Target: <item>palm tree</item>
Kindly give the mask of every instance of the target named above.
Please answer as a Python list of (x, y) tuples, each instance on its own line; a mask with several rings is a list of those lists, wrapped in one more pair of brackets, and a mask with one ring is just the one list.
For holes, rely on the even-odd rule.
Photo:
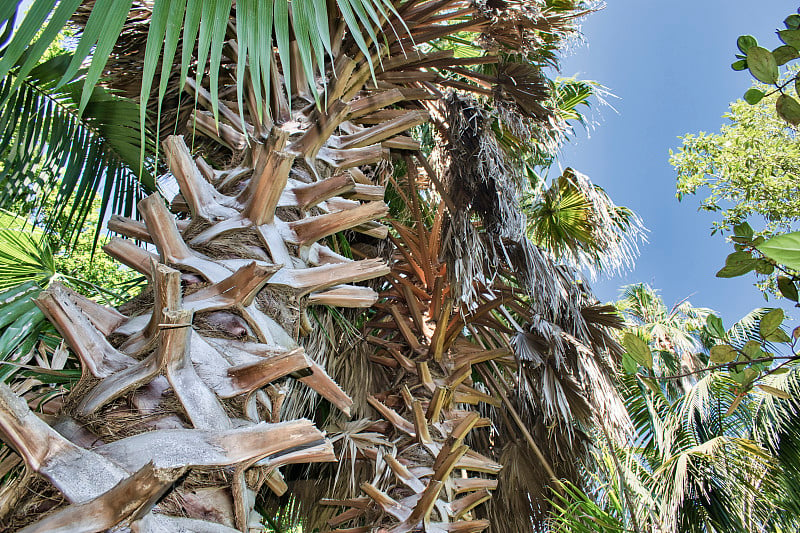
[[(761, 376), (757, 388), (743, 387), (733, 370), (705, 369), (709, 362), (708, 350), (720, 341), (740, 348), (759, 337), (759, 322), (767, 310), (756, 310), (726, 330), (710, 310), (693, 308), (686, 300), (669, 310), (655, 291), (644, 284), (626, 287), (619, 305), (631, 325), (628, 335), (636, 335), (655, 355), (651, 370), (645, 364), (629, 367), (620, 387), (634, 430), (623, 443), (604, 438), (597, 441), (598, 469), (588, 492), (597, 496), (594, 500), (578, 489), (571, 492), (571, 499), (559, 500), (552, 524), (558, 530), (580, 530), (593, 523), (601, 531), (780, 531), (796, 529), (794, 473), (797, 380), (796, 365), (785, 374)], [(625, 338), (627, 350), (636, 352), (635, 343)], [(692, 372), (692, 380), (678, 378)]]
[[(484, 5), (434, 0), (399, 3), (273, 3), (238, 0), (232, 15), (230, 2), (163, 1), (149, 4), (59, 2), (40, 38), (27, 52), (19, 46), (48, 15), (47, 3), (37, 0), (0, 60), (0, 71), (24, 81), (37, 61), (36, 51), (69, 17), (82, 26), (82, 37), (62, 79), (70, 79), (95, 44), (77, 110), (87, 112), (89, 90), (104, 71), (107, 86), (130, 95), (131, 76), (142, 72), (140, 124), (153, 106), (153, 130), (165, 140), (159, 150), (181, 193), (167, 198), (155, 192), (138, 202), (138, 219), (112, 216), (108, 228), (129, 239), (112, 238), (103, 251), (148, 278), (149, 289), (117, 309), (102, 306), (54, 282), (35, 301), (81, 361), (82, 377), (53, 418), (41, 421), (8, 386), (0, 385), (0, 434), (24, 460), (29, 475), (7, 476), (1, 513), (6, 525), (27, 531), (102, 530), (125, 524), (133, 530), (246, 531), (260, 522), (256, 496), (262, 487), (283, 495), (288, 486), (279, 466), (336, 459), (331, 443), (311, 421), (287, 415), (285, 377), (296, 379), (345, 415), (359, 409), (347, 393), (363, 383), (335, 383), (316, 359), (311, 311), (324, 306), (362, 308), (374, 305), (380, 294), (358, 283), (388, 274), (391, 286), (371, 326), (385, 332), (369, 339), (381, 349), (369, 358), (394, 374), (395, 387), (368, 402), (384, 420), (344, 429), (350, 440), (370, 443), (352, 452), (387, 465), (394, 475), (363, 487), (368, 497), (336, 502), (350, 507), (339, 520), (361, 519), (352, 531), (415, 531), (429, 522), (446, 531), (481, 531), (490, 525), (472, 509), (487, 498), (495, 481), (476, 476), (459, 483), (454, 468), (494, 474), (516, 446), (498, 446), (493, 435), (471, 437), (473, 452), (463, 442), (472, 427), (488, 424), (477, 412), (459, 409), (458, 403), (489, 403), (491, 420), (525, 440), (550, 478), (559, 478), (579, 452), (583, 426), (604, 421), (613, 432), (626, 423), (615, 404), (610, 374), (620, 351), (605, 328), (619, 326), (611, 310), (595, 304), (569, 268), (558, 266), (524, 236), (526, 224), (515, 192), (523, 187), (493, 133), (497, 120), (519, 137), (548, 146), (566, 123), (552, 110), (549, 84), (540, 71), (582, 10), (581, 3), (504, 3)], [(414, 225), (383, 226), (385, 189), (407, 194)], [(432, 164), (406, 131), (431, 120), (441, 144)], [(419, 183), (443, 202), (430, 228), (417, 201)], [(521, 495), (527, 514), (516, 518), (529, 529), (542, 494)], [(381, 258), (379, 240), (391, 234), (396, 248), (389, 268)], [(481, 40), (471, 57), (440, 45)], [(198, 107), (176, 105), (184, 88), (193, 96)], [(530, 426), (561, 428), (559, 434), (530, 434)], [(163, 47), (162, 74), (158, 88), (151, 83)], [(504, 523), (498, 510), (490, 513), (499, 532)], [(177, 47), (183, 52), (170, 78)], [(161, 168), (155, 155), (144, 163)], [(520, 383), (509, 381), (520, 370)]]
[(630, 325), (631, 332), (646, 341), (657, 356), (654, 361), (654, 372), (658, 375), (670, 375), (698, 369), (702, 366), (697, 354), (710, 347), (708, 336), (705, 331), (706, 323), (712, 312), (705, 308), (696, 308), (686, 299), (668, 308), (656, 291), (647, 285), (639, 283), (623, 287), (617, 306), (626, 317)]

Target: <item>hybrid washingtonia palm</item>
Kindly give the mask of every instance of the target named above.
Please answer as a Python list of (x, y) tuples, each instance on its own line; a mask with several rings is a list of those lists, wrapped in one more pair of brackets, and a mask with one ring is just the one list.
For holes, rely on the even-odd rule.
[[(470, 512), (488, 496), (495, 482), (474, 476), (459, 485), (453, 474), (456, 467), (496, 474), (500, 464), (462, 445), (469, 430), (488, 421), (456, 404), (499, 401), (470, 385), (471, 365), (490, 360), (511, 364), (509, 341), (490, 332), (521, 333), (514, 321), (532, 319), (530, 343), (544, 338), (544, 353), (528, 346), (518, 357), (540, 357), (525, 365), (528, 388), (544, 382), (548, 391), (530, 412), (538, 422), (558, 420), (571, 435), (572, 410), (582, 406), (581, 423), (606, 416), (609, 366), (604, 354), (616, 347), (602, 325), (615, 325), (574, 284), (574, 274), (549, 262), (523, 235), (524, 227), (508, 173), (500, 171), (496, 145), (484, 143), (484, 110), (472, 115), (473, 99), (441, 93), (447, 88), (495, 98), (502, 118), (517, 115), (516, 132), (533, 138), (538, 130), (558, 127), (547, 107), (548, 85), (534, 65), (503, 60), (506, 51), (534, 57), (558, 40), (578, 13), (537, 3), (500, 2), (489, 5), (447, 0), (427, 0), (395, 5), (403, 20), (380, 18), (387, 56), (379, 62), (363, 55), (362, 37), (329, 19), (331, 42), (323, 76), (310, 80), (304, 46), (268, 48), (268, 75), (256, 75), (237, 59), (243, 37), (236, 34), (238, 18), (222, 13), (233, 39), (225, 45), (219, 99), (200, 83), (185, 85), (208, 111), (193, 110), (188, 129), (207, 138), (199, 144), (207, 157), (193, 157), (182, 136), (166, 137), (162, 154), (181, 191), (168, 205), (156, 194), (138, 204), (144, 223), (116, 216), (108, 224), (113, 232), (154, 245), (157, 253), (117, 237), (104, 251), (149, 278), (149, 291), (116, 310), (102, 307), (56, 284), (37, 301), (81, 360), (84, 374), (50, 427), (5, 385), (0, 389), (2, 437), (24, 458), (26, 466), (55, 487), (37, 486), (40, 498), (22, 498), (37, 477), (21, 477), (4, 486), (6, 523), (27, 531), (129, 529), (136, 531), (246, 531), (261, 522), (254, 508), (256, 492), (265, 485), (278, 494), (287, 490), (278, 467), (290, 463), (335, 460), (329, 440), (307, 419), (281, 421), (282, 391), (270, 383), (292, 376), (347, 414), (353, 401), (300, 346), (300, 338), (313, 327), (306, 315), (308, 306), (367, 307), (379, 298), (374, 290), (352, 284), (389, 273), (386, 263), (370, 257), (369, 238), (385, 238), (389, 229), (376, 221), (387, 213), (383, 198), (388, 160), (403, 154), (408, 173), (414, 171), (413, 153), (449, 209), (446, 238), (442, 213), (435, 229), (394, 227), (398, 254), (394, 275), (399, 306), (383, 305), (400, 329), (400, 339), (377, 335), (373, 339), (411, 377), (370, 403), (391, 425), (387, 436), (401, 435), (388, 453), (365, 451), (366, 456), (382, 459), (413, 494), (393, 508), (394, 493), (362, 485), (375, 504), (353, 532), (385, 527), (396, 532), (432, 527), (445, 531), (481, 531), (490, 524)], [(446, 173), (440, 177), (419, 152), (419, 144), (403, 132), (428, 120), (425, 103), (450, 150)], [(482, 38), (486, 49), (479, 57), (454, 57), (451, 50), (435, 51), (425, 44), (459, 33)], [(349, 248), (363, 259), (355, 261), (337, 252), (331, 236), (351, 228)], [(481, 328), (489, 344), (462, 337), (465, 324)], [(407, 453), (418, 442), (429, 458), (415, 465)], [(521, 289), (492, 281), (502, 267)], [(281, 72), (288, 72), (291, 61), (293, 76), (288, 100)], [(487, 255), (479, 258), (454, 257), (459, 247)], [(236, 102), (224, 98), (238, 88), (246, 97)], [(375, 353), (373, 361), (393, 366), (385, 354)], [(485, 314), (506, 304), (502, 319)], [(470, 198), (455, 195), (472, 187), (478, 194)], [(475, 214), (483, 221), (480, 232), (471, 223)], [(353, 500), (354, 510), (364, 510), (363, 500)]]

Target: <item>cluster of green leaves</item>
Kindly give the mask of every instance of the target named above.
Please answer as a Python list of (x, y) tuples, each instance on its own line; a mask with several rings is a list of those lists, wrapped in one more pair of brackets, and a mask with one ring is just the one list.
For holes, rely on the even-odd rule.
[(762, 218), (765, 226), (761, 234), (765, 236), (792, 229), (800, 218), (800, 146), (795, 131), (776, 115), (772, 104), (777, 96), (772, 95), (756, 105), (750, 105), (740, 100), (731, 104), (729, 112), (723, 116), (730, 121), (721, 127), (718, 133), (687, 134), (681, 138), (682, 144), (677, 151), (670, 150), (670, 163), (677, 171), (677, 196), (680, 201), (687, 195), (694, 195), (707, 187), (710, 194), (702, 201), (700, 209), (722, 215), (713, 224), (714, 231), (728, 232), (736, 225), (754, 217)]
[[(626, 287), (625, 298), (618, 304), (632, 322), (628, 330), (622, 334), (622, 344), (625, 350), (622, 360), (623, 369), (628, 374), (638, 374), (647, 377), (669, 380), (714, 371), (726, 372), (729, 379), (738, 384), (741, 392), (750, 390), (755, 382), (781, 370), (775, 364), (778, 360), (792, 363), (800, 358), (796, 350), (800, 334), (800, 326), (788, 334), (783, 328), (786, 317), (782, 309), (757, 309), (726, 330), (720, 317), (708, 310), (692, 308), (685, 302), (667, 313), (660, 299), (645, 285)], [(644, 307), (649, 308), (649, 315), (641, 314)], [(635, 296), (639, 300), (631, 302)]]
[[(800, 78), (796, 75), (780, 83), (780, 67), (800, 57), (800, 14), (791, 14), (783, 21), (786, 29), (777, 31), (780, 40), (784, 43), (771, 51), (766, 48), (759, 46), (757, 40), (749, 35), (740, 36), (737, 40), (737, 46), (740, 53), (736, 55), (737, 59), (732, 65), (733, 70), (748, 70), (753, 77), (762, 83), (774, 87), (773, 93), (780, 93), (775, 103), (776, 110), (779, 116), (787, 122), (795, 126), (800, 125), (800, 102), (789, 93), (789, 87), (793, 85), (795, 94), (800, 97)], [(750, 88), (743, 97), (749, 104), (758, 104), (768, 93), (760, 88)]]
[(734, 251), (726, 257), (725, 266), (717, 272), (716, 276), (722, 278), (736, 277), (754, 271), (761, 275), (770, 276), (776, 273), (775, 280), (777, 291), (781, 296), (798, 304), (798, 282), (800, 282), (800, 232), (781, 234), (766, 240), (763, 236), (756, 236), (750, 225), (745, 222), (735, 226), (731, 240), (734, 244)]
[(633, 425), (633, 433), (622, 441), (599, 437), (597, 468), (593, 473), (602, 492), (584, 511), (584, 497), (573, 496), (577, 516), (559, 516), (560, 521), (580, 530), (584, 518), (599, 517), (615, 519), (597, 526), (599, 531), (621, 529), (687, 531), (787, 531), (797, 527), (796, 515), (784, 512), (800, 504), (794, 490), (792, 458), (796, 457), (797, 388), (793, 385), (800, 374), (796, 349), (800, 329), (788, 336), (782, 309), (757, 309), (726, 330), (720, 317), (708, 309), (694, 308), (685, 301), (668, 309), (656, 292), (644, 285), (627, 286), (618, 305), (631, 327), (623, 336), (625, 371), (619, 387)]
[[(795, 356), (784, 357), (774, 352), (779, 344), (788, 343), (793, 354), (794, 344), (800, 336), (800, 329), (795, 329), (791, 338), (782, 328), (785, 318), (784, 311), (777, 307), (763, 315), (758, 322), (757, 334), (759, 338), (752, 338), (741, 344), (731, 343), (731, 336), (723, 327), (722, 319), (710, 314), (707, 325), (707, 331), (717, 343), (709, 349), (709, 364), (713, 367), (727, 369), (730, 378), (740, 385), (742, 391), (750, 389), (756, 380), (775, 371), (772, 367), (777, 359), (791, 359)], [(774, 388), (762, 384), (760, 387), (768, 392), (773, 392)]]

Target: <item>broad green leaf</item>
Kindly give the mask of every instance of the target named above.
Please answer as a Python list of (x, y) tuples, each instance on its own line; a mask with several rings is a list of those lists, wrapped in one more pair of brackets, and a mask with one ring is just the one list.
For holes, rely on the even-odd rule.
[(744, 99), (748, 104), (754, 105), (758, 103), (763, 99), (765, 95), (763, 91), (758, 89), (752, 88), (746, 91), (744, 95)]
[(743, 384), (745, 380), (745, 376), (743, 371), (738, 372), (731, 370), (729, 373), (731, 379), (735, 381), (740, 384)]
[(726, 266), (733, 266), (741, 264), (745, 264), (750, 263), (753, 259), (751, 253), (746, 251), (737, 251), (730, 254), (726, 257)]
[(750, 340), (743, 346), (742, 351), (748, 359), (756, 359), (764, 357), (765, 353), (761, 348), (761, 345), (758, 341)]
[(773, 50), (772, 52), (778, 65), (780, 66), (785, 64), (790, 61), (799, 57), (798, 50), (792, 46), (787, 45), (783, 45)]
[(788, 45), (793, 47), (798, 50), (800, 50), (800, 29), (789, 29), (777, 31), (781, 40)]
[(734, 361), (738, 355), (736, 349), (728, 345), (716, 345), (711, 348), (709, 360), (714, 364), (725, 364)]
[(774, 330), (774, 332), (764, 338), (766, 341), (776, 343), (784, 343), (791, 342), (791, 338), (781, 329)]
[(775, 58), (770, 51), (762, 47), (756, 46), (752, 46), (747, 51), (747, 59), (748, 67), (751, 73), (755, 78), (763, 83), (769, 84), (773, 84), (778, 80), (779, 74), (778, 66)]
[(736, 71), (742, 71), (747, 69), (747, 61), (745, 60), (737, 60), (731, 64), (731, 68)]
[(758, 388), (769, 394), (778, 398), (787, 400), (792, 399), (792, 395), (787, 392), (777, 388), (768, 385), (760, 384), (759, 383)]
[(799, 297), (797, 288), (794, 282), (789, 278), (785, 276), (778, 276), (777, 281), (778, 288), (782, 296), (790, 300), (797, 302)]
[(747, 53), (750, 48), (758, 45), (757, 40), (753, 36), (749, 35), (743, 35), (737, 38), (737, 47), (743, 54), (747, 54)]
[[(758, 376), (758, 372), (750, 368), (746, 368), (739, 372), (731, 372), (730, 377), (735, 381), (739, 383), (744, 387), (746, 387)], [(743, 396), (739, 395), (735, 403), (737, 407)], [(733, 410), (729, 409), (729, 413)]]
[(762, 317), (759, 326), (759, 331), (762, 338), (766, 338), (778, 329), (781, 325), (785, 317), (782, 308), (778, 308), (771, 311)]
[(706, 321), (706, 326), (709, 333), (713, 336), (717, 338), (724, 338), (726, 334), (724, 328), (722, 319), (718, 316), (713, 314), (708, 314)]
[(795, 30), (800, 28), (800, 15), (796, 14), (791, 14), (793, 15), (788, 16), (784, 21), (785, 26), (790, 30)]
[(736, 237), (740, 237), (748, 239), (752, 239), (754, 235), (754, 231), (748, 222), (743, 222), (734, 226), (733, 230)]
[(646, 342), (636, 335), (627, 331), (623, 337), (622, 343), (627, 353), (637, 362), (648, 369), (653, 369), (653, 356), (651, 351)]
[(622, 364), (624, 371), (628, 374), (634, 374), (638, 369), (638, 363), (628, 353), (624, 353), (622, 357)]
[(757, 249), (766, 256), (780, 264), (796, 270), (800, 270), (800, 231), (776, 236), (757, 246)]
[(774, 272), (775, 266), (766, 259), (758, 259), (755, 265), (755, 269), (757, 273), (764, 275), (770, 275)]
[(729, 278), (739, 276), (751, 271), (756, 266), (757, 260), (754, 259), (749, 252), (743, 251), (737, 251), (728, 255), (726, 259), (726, 266), (716, 273), (716, 277), (725, 278)]
[(734, 278), (738, 276), (742, 276), (753, 270), (756, 264), (750, 265), (746, 265), (742, 264), (740, 265), (732, 266), (728, 266), (724, 267), (717, 272), (716, 277), (721, 278)]
[(800, 103), (792, 96), (785, 94), (781, 94), (776, 101), (776, 111), (781, 118), (787, 122), (795, 126), (800, 125)]

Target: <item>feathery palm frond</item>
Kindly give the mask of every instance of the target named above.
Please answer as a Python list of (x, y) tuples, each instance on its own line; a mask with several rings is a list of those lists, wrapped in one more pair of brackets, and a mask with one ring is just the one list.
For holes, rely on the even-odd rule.
[[(200, 85), (207, 68), (210, 85), (209, 98), (214, 118), (219, 116), (219, 83), (224, 44), (228, 38), (228, 21), (233, 5), (232, 0), (156, 0), (152, 3), (141, 0), (84, 1), (80, 0), (34, 0), (28, 12), (4, 49), (0, 65), (0, 78), (5, 77), (21, 58), (20, 76), (9, 88), (10, 95), (15, 92), (65, 25), (72, 21), (82, 26), (83, 31), (68, 69), (57, 85), (68, 81), (91, 53), (91, 58), (82, 86), (78, 109), (84, 111), (109, 59), (124, 55), (125, 40), (136, 40), (136, 32), (147, 31), (146, 45), (140, 68), (141, 82), (139, 123), (143, 124), (159, 64), (162, 68), (159, 75), (157, 105), (159, 109), (166, 93), (174, 62), (179, 48), (179, 90), (183, 90), (190, 68), (196, 67), (196, 86)], [(325, 83), (325, 62), (336, 55), (332, 44), (337, 31), (348, 29), (374, 76), (373, 50), (380, 56), (378, 29), (387, 21), (398, 32), (404, 28), (393, 2), (386, 0), (336, 0), (336, 12), (331, 12), (332, 4), (323, 0), (259, 2), (255, 0), (236, 1), (236, 26), (239, 81), (235, 88), (240, 109), (246, 96), (256, 96), (250, 102), (255, 104), (253, 116), (264, 117), (270, 110), (261, 103), (275, 93), (279, 84), (274, 78), (277, 68), (272, 57), (273, 44), (277, 46), (287, 95), (291, 99), (291, 84), (300, 85), (301, 91), (319, 102), (318, 82)], [(0, 13), (0, 25), (15, 16), (21, 2), (9, 2)], [(146, 134), (140, 130), (142, 156), (144, 154)], [(244, 83), (245, 64), (250, 66), (248, 84)], [(139, 21), (148, 18), (150, 22), (144, 27)], [(260, 129), (263, 119), (254, 121)], [(248, 85), (253, 94), (245, 95)]]
[(95, 87), (87, 100), (82, 115), (79, 108), (82, 97), (81, 70), (75, 81), (59, 86), (59, 80), (66, 71), (74, 56), (64, 53), (34, 67), (22, 77), (23, 71), (16, 68), (0, 82), (0, 155), (3, 161), (0, 171), (0, 206), (24, 211), (40, 208), (52, 190), (56, 189), (55, 206), (43, 222), (52, 227), (57, 219), (66, 216), (60, 229), (67, 242), (77, 237), (77, 230), (82, 227), (96, 196), (100, 194), (103, 200), (99, 220), (103, 221), (106, 210), (129, 216), (133, 214), (135, 204), (146, 190), (154, 190), (155, 184), (147, 169), (139, 170), (139, 137), (137, 104), (117, 96), (102, 87)]
[(550, 532), (559, 533), (624, 533), (629, 531), (619, 517), (624, 515), (624, 510), (621, 503), (613, 491), (599, 489), (609, 493), (610, 511), (597, 504), (595, 500), (575, 485), (568, 483), (563, 483), (563, 494), (556, 493), (551, 501), (554, 510), (549, 521)]

